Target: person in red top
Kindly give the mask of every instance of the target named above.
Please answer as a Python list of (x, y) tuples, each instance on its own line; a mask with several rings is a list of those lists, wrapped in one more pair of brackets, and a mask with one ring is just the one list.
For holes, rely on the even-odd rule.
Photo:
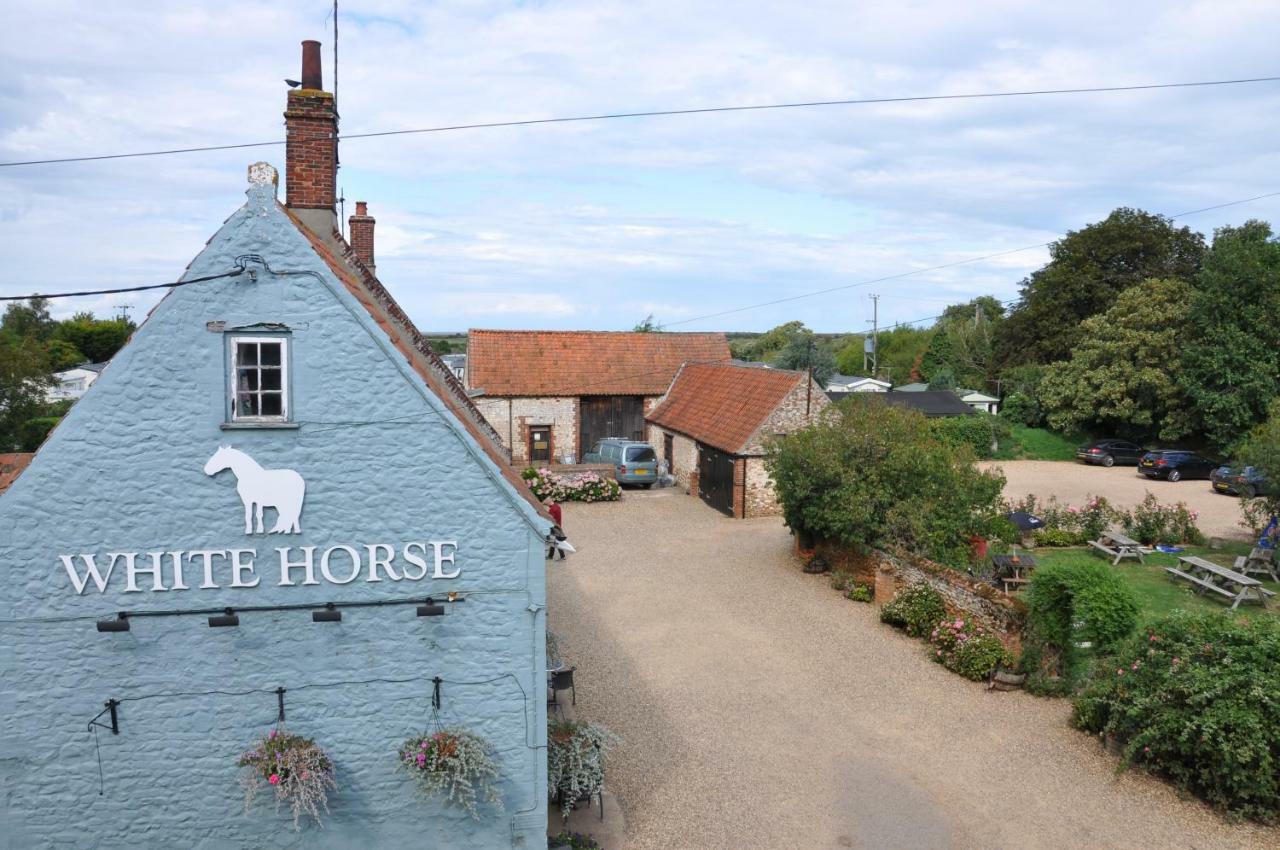
[(560, 541), (566, 539), (562, 527), (562, 507), (548, 497), (543, 503), (555, 523), (551, 531), (553, 539), (548, 548), (547, 558), (552, 560), (558, 551), (561, 561), (566, 558), (565, 550), (556, 544)]

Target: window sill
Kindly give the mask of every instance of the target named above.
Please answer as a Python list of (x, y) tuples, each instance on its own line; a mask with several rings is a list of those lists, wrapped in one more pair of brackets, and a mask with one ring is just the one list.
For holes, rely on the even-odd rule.
[(252, 422), (238, 421), (236, 422), (225, 422), (220, 425), (220, 430), (295, 430), (300, 428), (300, 423), (294, 422)]

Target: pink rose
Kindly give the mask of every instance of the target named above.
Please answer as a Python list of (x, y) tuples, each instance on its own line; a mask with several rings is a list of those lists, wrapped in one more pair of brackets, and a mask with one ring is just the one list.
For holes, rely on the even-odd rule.
[(1123, 676), (1125, 672), (1123, 668), (1118, 668), (1117, 671), (1117, 676)]
[(272, 773), (269, 777), (269, 783), (273, 785), (277, 785), (280, 780), (280, 775)]

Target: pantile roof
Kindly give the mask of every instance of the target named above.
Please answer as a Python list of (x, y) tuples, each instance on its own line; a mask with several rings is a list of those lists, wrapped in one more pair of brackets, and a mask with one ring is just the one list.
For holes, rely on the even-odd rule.
[(660, 395), (665, 392), (682, 364), (689, 361), (729, 361), (729, 346), (723, 333), (693, 333), (472, 330), (468, 334), (468, 385), (490, 396), (503, 396)]
[(891, 404), (917, 410), (928, 417), (961, 416), (974, 415), (974, 410), (951, 391), (928, 391), (904, 392), (895, 390), (887, 393), (870, 393), (866, 395)]
[(753, 436), (788, 394), (808, 378), (803, 372), (715, 363), (689, 363), (681, 369), (665, 397), (646, 418), (651, 422), (732, 454), (741, 454)]
[(34, 453), (5, 453), (0, 455), (0, 493), (4, 492), (22, 472), (34, 457)]

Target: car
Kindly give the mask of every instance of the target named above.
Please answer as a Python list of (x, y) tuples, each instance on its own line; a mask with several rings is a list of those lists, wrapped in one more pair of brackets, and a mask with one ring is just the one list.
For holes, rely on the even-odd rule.
[(1216, 492), (1240, 496), (1244, 498), (1253, 498), (1260, 495), (1271, 495), (1272, 489), (1263, 471), (1253, 466), (1233, 467), (1224, 465), (1214, 470), (1209, 477)]
[(1106, 467), (1111, 467), (1117, 464), (1128, 465), (1137, 465), (1148, 450), (1133, 442), (1117, 439), (1105, 439), (1081, 446), (1076, 449), (1076, 459), (1091, 464), (1100, 464)]
[(1143, 475), (1150, 478), (1163, 478), (1171, 482), (1176, 482), (1183, 479), (1208, 479), (1220, 463), (1195, 452), (1184, 450), (1153, 450), (1144, 455), (1138, 464), (1138, 471)]
[(613, 465), (616, 479), (622, 484), (636, 484), (649, 488), (657, 481), (658, 463), (656, 452), (652, 445), (645, 442), (616, 438), (607, 438), (596, 443), (592, 451), (585, 456), (583, 460), (588, 463), (608, 463)]

